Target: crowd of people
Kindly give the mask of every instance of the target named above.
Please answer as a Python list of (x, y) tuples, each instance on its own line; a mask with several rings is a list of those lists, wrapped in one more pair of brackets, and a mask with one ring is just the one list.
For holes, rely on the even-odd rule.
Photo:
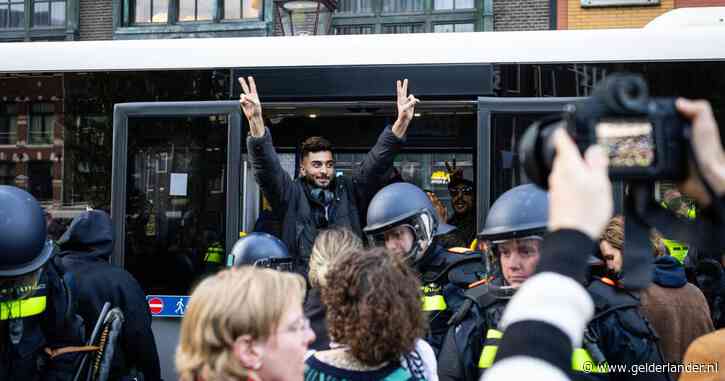
[[(282, 169), (264, 119), (254, 78), (239, 78), (243, 92), (239, 104), (249, 123), (248, 150), (257, 183), (280, 226), (278, 236), (256, 232), (239, 239), (227, 257), (227, 267), (202, 279), (193, 290), (183, 318), (174, 364), (181, 381), (244, 380), (516, 380), (532, 376), (549, 380), (718, 380), (725, 375), (720, 369), (723, 313), (723, 259), (697, 247), (696, 243), (667, 240), (653, 230), (650, 235), (653, 282), (643, 290), (627, 288), (624, 216), (613, 216), (612, 187), (607, 174), (608, 158), (600, 147), (592, 147), (582, 156), (564, 129), (554, 132), (556, 152), (547, 192), (532, 184), (519, 185), (502, 194), (489, 209), (482, 231), (475, 232), (474, 186), (453, 163), (449, 185), (453, 214), (450, 219), (435, 195), (393, 176), (393, 159), (403, 146), (419, 99), (408, 93), (408, 80), (397, 81), (397, 120), (383, 132), (353, 176), (336, 176), (332, 144), (322, 137), (311, 137), (302, 143), (299, 177), (294, 179)], [(84, 211), (57, 239), (49, 240), (45, 216), (37, 201), (19, 188), (0, 186), (0, 344), (0, 379), (55, 380), (88, 379), (160, 379), (159, 362), (143, 290), (129, 273), (108, 263), (114, 242), (110, 217), (104, 211)], [(665, 206), (686, 218), (707, 218), (725, 234), (725, 224), (713, 210), (725, 205), (725, 153), (708, 103), (678, 100), (678, 111), (692, 122), (694, 157), (700, 170), (665, 196)], [(695, 217), (683, 194), (698, 204)]]

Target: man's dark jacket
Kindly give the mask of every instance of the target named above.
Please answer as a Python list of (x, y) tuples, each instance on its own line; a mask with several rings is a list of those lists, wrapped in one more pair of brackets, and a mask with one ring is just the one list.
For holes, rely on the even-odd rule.
[(121, 351), (117, 350), (112, 364), (111, 377), (115, 380), (132, 368), (142, 372), (147, 380), (160, 380), (160, 369), (158, 355), (151, 327), (151, 318), (146, 302), (144, 293), (137, 281), (124, 269), (111, 265), (109, 261), (113, 248), (113, 231), (110, 217), (104, 212), (95, 210), (83, 213), (74, 219), (69, 228), (59, 241), (60, 251), (58, 259), (67, 270), (73, 273), (78, 289), (78, 312), (85, 321), (87, 337), (89, 337), (105, 302), (110, 302), (112, 306), (120, 308), (125, 317), (120, 341)]
[(306, 275), (311, 250), (319, 228), (345, 227), (350, 229), (359, 236), (363, 237), (364, 212), (369, 202), (377, 191), (387, 184), (388, 174), (395, 156), (404, 142), (394, 135), (390, 127), (386, 127), (379, 137), (377, 142), (351, 177), (333, 177), (329, 190), (334, 193), (334, 197), (328, 209), (328, 220), (324, 225), (320, 225), (318, 216), (324, 213), (324, 207), (310, 196), (310, 187), (303, 178), (292, 179), (282, 168), (274, 148), (270, 131), (266, 128), (264, 136), (260, 137), (249, 136), (247, 140), (248, 151), (256, 180), (275, 213), (282, 221), (281, 239), (285, 242), (292, 256), (296, 258), (298, 272)]

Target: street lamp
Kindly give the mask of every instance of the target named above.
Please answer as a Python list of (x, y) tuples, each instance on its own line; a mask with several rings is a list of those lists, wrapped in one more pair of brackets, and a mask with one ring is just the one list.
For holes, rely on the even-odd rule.
[(332, 14), (337, 7), (337, 0), (274, 0), (277, 10), (278, 21), (281, 27), (283, 35), (312, 35), (325, 34), (329, 33), (331, 25)]

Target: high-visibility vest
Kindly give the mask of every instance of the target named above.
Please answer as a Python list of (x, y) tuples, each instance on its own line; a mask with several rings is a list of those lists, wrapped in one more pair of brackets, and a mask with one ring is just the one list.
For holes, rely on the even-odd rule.
[[(596, 363), (592, 358), (588, 351), (582, 348), (575, 348), (572, 354), (572, 362), (571, 366), (574, 371), (586, 373), (607, 373), (607, 367), (606, 362), (602, 363)], [(492, 366), (496, 356), (500, 340), (503, 336), (503, 332), (493, 329), (489, 329), (486, 335), (486, 339), (478, 364), (479, 369), (486, 369)]]
[(224, 264), (224, 250), (220, 242), (215, 242), (209, 246), (205, 254), (204, 261), (205, 263)]
[(422, 291), (423, 295), (422, 300), (422, 310), (426, 312), (435, 311), (442, 311), (447, 309), (447, 305), (443, 296), (441, 287), (434, 283), (426, 285), (422, 287)]

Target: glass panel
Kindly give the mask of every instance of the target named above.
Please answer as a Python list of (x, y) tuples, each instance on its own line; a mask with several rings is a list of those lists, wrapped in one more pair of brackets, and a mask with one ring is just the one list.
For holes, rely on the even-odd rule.
[(7, 4), (0, 4), (0, 28), (4, 28), (8, 27), (9, 17), (9, 4), (5, 3)]
[(15, 185), (15, 174), (16, 164), (13, 162), (0, 162), (0, 185)]
[(210, 256), (217, 247), (225, 248), (225, 181), (227, 134), (227, 117), (223, 115), (186, 118), (129, 119), (125, 265), (127, 269), (138, 279), (147, 294), (188, 294), (191, 287), (203, 277), (223, 267), (226, 262), (223, 253)]
[(350, 26), (341, 26), (335, 27), (335, 34), (340, 35), (368, 34), (373, 34), (373, 29), (371, 25), (352, 25)]
[(383, 25), (383, 33), (388, 34), (413, 33), (423, 33), (423, 24), (399, 24), (397, 25)]
[(455, 0), (455, 5), (456, 9), (471, 9), (475, 8), (474, 0)]
[(53, 198), (52, 181), (52, 162), (42, 161), (34, 161), (28, 163), (28, 179), (29, 191), (33, 196), (39, 200), (50, 200)]
[(420, 0), (383, 0), (383, 13), (400, 12), (406, 12), (423, 11), (425, 2)]
[(242, 18), (242, 14), (241, 1), (239, 0), (224, 0), (224, 19), (238, 19)]
[(434, 9), (439, 10), (448, 10), (453, 9), (453, 0), (435, 0), (434, 3)]
[(51, 6), (51, 26), (65, 26), (65, 21), (66, 15), (65, 13), (66, 9), (66, 5), (64, 1), (62, 2), (53, 2)]
[(166, 23), (168, 20), (168, 0), (153, 0), (153, 7), (152, 14), (153, 14), (151, 22), (158, 23)]
[(195, 14), (196, 0), (179, 0), (179, 15), (178, 17), (179, 21), (195, 21)]
[(372, 0), (343, 0), (338, 2), (338, 7), (337, 12), (344, 13), (372, 13)]
[(46, 26), (50, 25), (49, 3), (45, 2), (34, 2), (33, 19), (33, 26)]
[(197, 0), (197, 20), (212, 20), (213, 18), (214, 7), (213, 2), (215, 0)]
[(24, 19), (24, 13), (25, 7), (23, 2), (17, 3), (10, 3), (10, 19), (9, 28), (21, 28), (25, 24)]
[(462, 24), (456, 24), (455, 27), (455, 32), (473, 32), (474, 30), (474, 24), (472, 23), (466, 23)]
[(454, 32), (454, 25), (452, 24), (437, 24), (439, 25), (434, 25), (434, 32), (437, 33), (449, 33)]
[(518, 144), (522, 135), (531, 124), (548, 115), (540, 113), (518, 113), (514, 114), (506, 113), (494, 113), (491, 118), (492, 141), (491, 146), (492, 150), (491, 167), (491, 200), (495, 200), (504, 192), (518, 185), (528, 182), (519, 162), (518, 151)]
[(134, 22), (139, 23), (146, 23), (151, 22), (151, 0), (135, 0), (135, 13)]
[(246, 19), (256, 19), (260, 18), (262, 11), (262, 0), (243, 0), (244, 7), (242, 16)]

